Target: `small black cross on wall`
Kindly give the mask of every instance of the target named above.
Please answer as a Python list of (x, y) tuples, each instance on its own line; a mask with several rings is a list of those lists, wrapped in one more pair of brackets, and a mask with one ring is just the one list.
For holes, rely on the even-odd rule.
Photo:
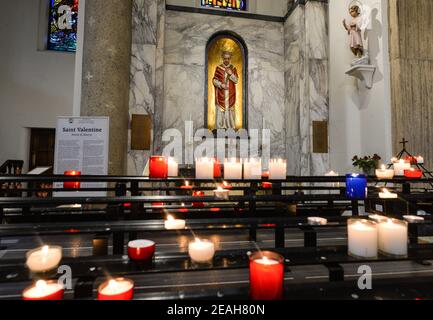
[(401, 142), (399, 143), (403, 145), (403, 149), (406, 149), (406, 145), (409, 141), (404, 138), (403, 138)]

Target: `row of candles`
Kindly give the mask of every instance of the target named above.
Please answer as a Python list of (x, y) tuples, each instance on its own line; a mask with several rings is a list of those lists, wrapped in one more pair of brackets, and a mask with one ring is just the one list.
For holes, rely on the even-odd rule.
[[(255, 300), (274, 300), (282, 298), (283, 292), (284, 259), (277, 254), (270, 252), (260, 252), (250, 255), (250, 276), (251, 298)], [(34, 273), (42, 273), (50, 271), (57, 268), (62, 258), (62, 248), (58, 246), (44, 246), (28, 252), (26, 266)], [(129, 300), (133, 299), (134, 291), (134, 284), (133, 280), (125, 278), (111, 278), (101, 284), (98, 288), (98, 300)], [(58, 282), (54, 280), (47, 281), (43, 280), (38, 280), (37, 282), (23, 291), (23, 300), (62, 300), (64, 293), (64, 286)], [(188, 251), (190, 257), (193, 262), (198, 264), (211, 263), (215, 255), (215, 244), (211, 241), (197, 238), (189, 244)], [(136, 240), (128, 243), (128, 255), (131, 260), (143, 262), (152, 260), (156, 250), (156, 246), (155, 242), (148, 240)], [(177, 229), (182, 227), (182, 225), (177, 225)]]
[[(404, 216), (405, 221), (393, 219), (378, 215), (371, 215), (368, 219), (349, 219), (347, 224), (348, 232), (348, 254), (357, 258), (376, 258), (379, 252), (386, 255), (401, 257), (407, 255), (408, 231), (408, 223), (415, 223), (422, 222), (424, 218), (417, 216)], [(252, 299), (265, 300), (273, 300), (282, 298), (283, 287), (284, 259), (276, 253), (259, 251), (250, 255), (250, 293)], [(30, 271), (37, 274), (42, 274), (58, 267), (62, 258), (62, 248), (58, 246), (44, 246), (28, 252), (26, 264)], [(133, 280), (122, 278), (114, 278), (106, 281), (98, 287), (98, 300), (129, 300), (133, 298), (134, 284)], [(39, 280), (32, 286), (24, 290), (23, 298), (27, 300), (59, 300), (63, 298), (64, 289), (62, 285), (54, 281)], [(196, 238), (188, 246), (188, 253), (191, 260), (195, 263), (200, 264), (212, 262), (216, 253), (215, 244), (209, 240)], [(136, 240), (128, 242), (128, 257), (134, 261), (149, 261), (153, 259), (156, 249), (156, 243), (150, 240)], [(169, 216), (164, 224), (167, 230), (184, 230), (186, 226), (186, 221)], [(308, 225), (326, 225), (329, 221), (320, 217), (308, 217)]]
[[(287, 173), (287, 161), (283, 159), (272, 159), (269, 163), (269, 171), (263, 172), (262, 159), (247, 159), (243, 160), (232, 158), (224, 160), (224, 178), (228, 180), (242, 180), (240, 179), (255, 180), (260, 179), (265, 176), (271, 180), (282, 180), (286, 179)], [(173, 158), (168, 158), (161, 156), (151, 156), (149, 163), (149, 177), (155, 179), (165, 179), (169, 177), (177, 177), (179, 173), (179, 167), (177, 161)], [(218, 159), (210, 158), (201, 158), (196, 160), (196, 179), (209, 179), (220, 178), (222, 175), (221, 164)]]

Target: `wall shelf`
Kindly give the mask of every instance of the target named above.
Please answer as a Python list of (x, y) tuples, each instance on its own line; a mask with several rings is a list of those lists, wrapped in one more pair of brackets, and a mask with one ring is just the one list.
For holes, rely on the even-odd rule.
[(367, 89), (371, 89), (373, 86), (373, 80), (374, 74), (376, 70), (376, 66), (372, 65), (355, 65), (348, 70), (347, 69), (346, 74), (354, 77), (362, 81), (365, 85)]

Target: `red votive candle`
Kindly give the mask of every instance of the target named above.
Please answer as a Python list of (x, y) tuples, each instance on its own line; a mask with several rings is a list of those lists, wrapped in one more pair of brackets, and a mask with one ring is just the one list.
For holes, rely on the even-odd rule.
[(134, 291), (134, 281), (124, 278), (118, 278), (116, 279), (111, 279), (106, 281), (99, 286), (98, 291), (98, 300), (132, 300)]
[(64, 287), (56, 281), (49, 281), (39, 280), (33, 285), (29, 287), (24, 290), (22, 295), (24, 300), (62, 300), (64, 292)]
[(222, 188), (226, 190), (231, 190), (234, 188), (230, 185), (225, 181), (224, 181), (222, 185)]
[(268, 182), (263, 182), (262, 184), (262, 188), (265, 189), (272, 189), (272, 183)]
[(222, 174), (221, 171), (221, 165), (218, 159), (216, 159), (218, 158), (214, 159), (214, 178), (220, 178)]
[(159, 208), (164, 207), (165, 204), (161, 202), (157, 202), (155, 203), (150, 204), (153, 206), (151, 207), (154, 207)]
[(185, 213), (189, 212), (189, 209), (186, 208), (184, 202), (183, 204), (182, 202), (181, 207), (179, 210), (180, 213)]
[(193, 186), (188, 182), (190, 181), (185, 181), (185, 183), (182, 187), (181, 185), (181, 189), (186, 190), (192, 190), (193, 188)]
[[(80, 187), (80, 182), (64, 182), (63, 185), (65, 189), (79, 189)], [(66, 176), (81, 176), (81, 172), (79, 171), (72, 170), (70, 171), (65, 171), (64, 174)]]
[(145, 261), (150, 260), (153, 258), (155, 251), (156, 247), (155, 242), (148, 240), (133, 240), (135, 241), (130, 241), (128, 244), (128, 255), (131, 260), (140, 261)]
[(418, 179), (422, 178), (423, 174), (422, 170), (418, 169), (411, 168), (410, 170), (404, 170), (404, 174), (406, 178), (414, 179)]
[(418, 164), (418, 162), (416, 158), (417, 157), (407, 156), (405, 159), (406, 162), (410, 162), (412, 164), (410, 165), (414, 165)]
[(257, 252), (250, 256), (250, 296), (252, 300), (281, 300), (283, 297), (284, 273), (284, 258), (281, 256), (275, 253), (267, 251)]
[[(194, 191), (193, 194), (194, 197), (204, 197), (204, 192), (202, 191)], [(204, 203), (202, 202), (194, 202), (193, 205), (193, 207), (204, 207)]]
[(153, 179), (167, 179), (168, 177), (168, 162), (167, 158), (160, 156), (152, 156), (150, 159), (150, 169), (149, 167), (150, 173), (150, 178)]

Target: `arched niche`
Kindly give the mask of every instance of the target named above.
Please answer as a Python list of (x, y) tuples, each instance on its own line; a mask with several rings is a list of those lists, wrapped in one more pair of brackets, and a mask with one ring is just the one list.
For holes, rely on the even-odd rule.
[[(227, 129), (231, 128), (229, 124), (234, 124), (234, 130), (244, 129), (248, 129), (248, 111), (247, 107), (248, 95), (248, 51), (245, 41), (237, 34), (230, 31), (222, 31), (214, 34), (208, 41), (206, 48), (206, 55), (205, 59), (206, 67), (205, 98), (205, 127), (212, 131), (223, 128), (221, 124), (229, 125)], [(231, 55), (229, 66), (224, 63), (224, 59)], [(225, 69), (231, 69), (235, 77), (231, 77)], [(226, 84), (226, 89), (222, 88), (221, 83)], [(236, 77), (238, 81), (233, 81)]]

